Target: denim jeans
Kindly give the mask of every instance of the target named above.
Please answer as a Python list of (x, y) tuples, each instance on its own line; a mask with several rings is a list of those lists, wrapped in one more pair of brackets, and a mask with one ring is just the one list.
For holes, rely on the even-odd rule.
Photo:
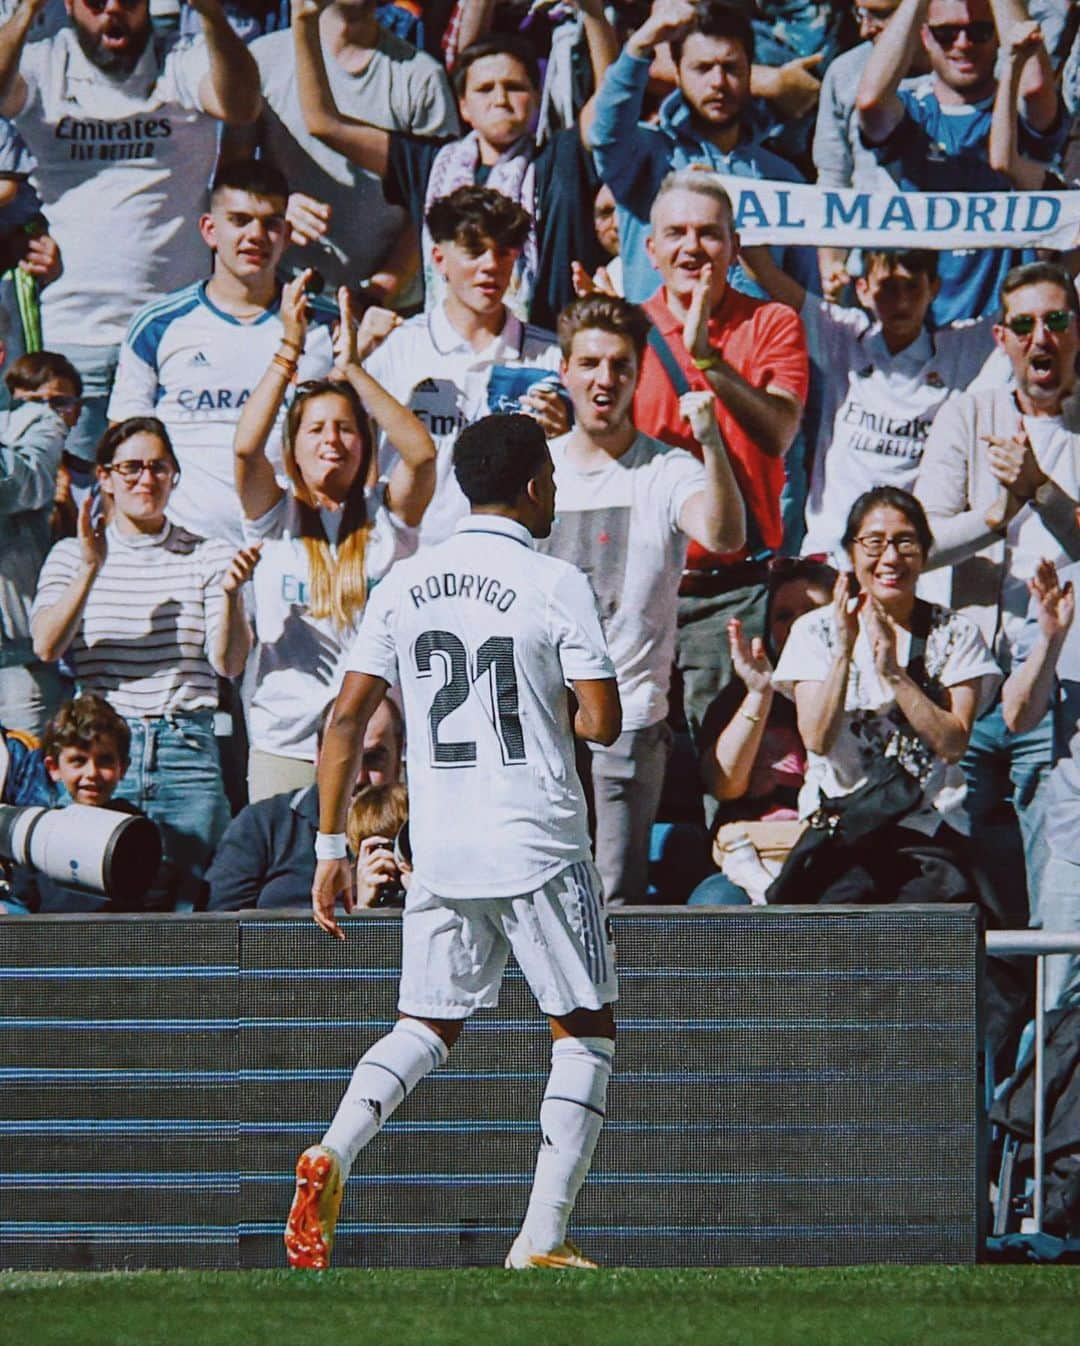
[(213, 727), (213, 711), (151, 720), (133, 719), (128, 721), (132, 737), (130, 766), (116, 793), (116, 798), (127, 800), (145, 812), (160, 828), (163, 846), (162, 868), (145, 902), (155, 909), (190, 909), (201, 898), (203, 874), (228, 823), (229, 811), (223, 785), (218, 748)]
[(65, 447), (67, 453), (88, 463), (93, 462), (97, 445), (108, 424), (106, 412), (118, 363), (119, 351), (118, 346), (56, 345), (50, 347), (62, 354), (73, 364), (83, 380), (82, 410), (78, 421), (68, 436)]
[[(1064, 858), (1051, 854), (1043, 871), (1038, 906), (1040, 925), (1043, 930), (1073, 934), (1080, 932), (1080, 866)], [(1044, 1001), (1046, 1008), (1053, 1008), (1063, 1004), (1080, 1005), (1080, 954), (1058, 954), (1047, 956), (1045, 965)]]
[(971, 823), (971, 853), (994, 888), (1004, 928), (1018, 928), (1037, 923), (1040, 881), (1048, 856), (1043, 830), (1045, 807), (1045, 788), (1053, 762), (1053, 716), (1049, 712), (1036, 727), (1024, 734), (1011, 734), (1005, 726), (1000, 702), (975, 721), (967, 752), (961, 764), (969, 787), (964, 809)]

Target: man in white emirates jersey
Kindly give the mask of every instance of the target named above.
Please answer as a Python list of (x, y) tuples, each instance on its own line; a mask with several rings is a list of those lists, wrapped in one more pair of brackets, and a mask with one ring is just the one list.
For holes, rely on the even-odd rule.
[[(421, 1078), (441, 1064), (473, 1009), (495, 1006), (508, 953), (512, 950), (553, 1030), (552, 1068), (540, 1114), (543, 1138), (525, 1222), (506, 1259), (507, 1267), (593, 1267), (566, 1238), (567, 1223), (601, 1129), (614, 1049), (615, 970), (599, 881), (590, 857), (584, 798), (574, 767), (574, 737), (611, 744), (620, 732), (622, 709), (588, 580), (571, 565), (533, 550), (533, 540), (550, 532), (555, 502), (553, 467), (542, 428), (525, 415), (494, 415), (468, 426), (454, 446), (454, 472), (473, 510), (449, 540), (398, 563), (372, 595), (324, 743), (318, 778), (320, 817), (312, 908), (319, 926), (342, 938), (334, 913), (336, 899), (352, 909), (351, 867), (345, 851), (344, 815), (367, 720), (389, 685), (401, 681), (406, 715), (414, 872), (406, 901), (398, 1024), (362, 1057), (323, 1141), (302, 1154), (285, 1239), (291, 1265), (318, 1268), (327, 1266), (345, 1177), (357, 1155)], [(578, 700), (572, 724), (567, 687)]]

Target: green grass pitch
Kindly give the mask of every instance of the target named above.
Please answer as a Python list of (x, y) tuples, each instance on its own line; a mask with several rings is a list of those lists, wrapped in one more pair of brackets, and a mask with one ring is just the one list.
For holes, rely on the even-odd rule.
[(495, 1270), (434, 1271), (334, 1270), (324, 1273), (276, 1271), (228, 1272), (0, 1273), (0, 1339), (12, 1346), (364, 1346), (503, 1346), (827, 1346), (1066, 1346), (1080, 1324), (1080, 1267), (983, 1266), (979, 1267), (872, 1267), (816, 1269), (604, 1270), (594, 1273), (512, 1273)]

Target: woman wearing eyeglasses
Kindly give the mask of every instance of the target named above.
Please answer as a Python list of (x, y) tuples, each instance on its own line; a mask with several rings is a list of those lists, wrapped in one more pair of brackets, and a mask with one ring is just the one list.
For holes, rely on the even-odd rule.
[[(399, 558), (416, 550), (418, 526), (435, 487), (435, 448), (422, 423), (367, 374), (360, 363), (348, 291), (339, 293), (341, 321), (335, 343), (335, 368), (331, 379), (299, 385), (285, 415), (282, 447), (289, 488), (280, 485), (264, 448), (296, 371), (297, 354), (303, 349), (307, 322), (305, 288), (310, 272), (284, 286), (281, 302), (283, 342), (244, 408), (234, 439), (236, 482), (245, 521), (245, 538), (261, 543), (262, 553), (253, 588), (257, 648), (249, 690), (249, 795), (252, 801), (313, 784), (316, 734), (323, 711), (341, 684), (345, 656), (361, 618), (369, 590)], [(399, 457), (387, 480), (374, 479), (375, 426), (383, 431)]]
[(895, 487), (876, 487), (859, 497), (849, 515), (843, 541), (854, 571), (837, 579), (833, 604), (797, 619), (778, 662), (772, 685), (795, 701), (799, 731), (807, 750), (808, 763), (799, 814), (811, 818), (825, 797), (848, 796), (892, 758), (922, 788), (907, 813), (874, 832), (857, 854), (837, 852), (835, 866), (823, 861), (816, 893), (799, 895), (804, 902), (981, 901), (961, 835), (964, 780), (957, 764), (965, 751), (975, 717), (993, 695), (1002, 675), (974, 623), (961, 615), (916, 599), (916, 586), (933, 541), (925, 513), (913, 496)]
[(166, 520), (166, 508), (180, 472), (166, 429), (158, 419), (139, 416), (110, 427), (96, 451), (97, 479), (109, 510), (109, 522), (93, 521), (89, 497), (80, 510), (77, 537), (57, 542), (45, 560), (31, 614), (34, 649), (40, 659), (52, 661), (66, 655), (73, 666), (80, 691), (102, 694), (132, 727), (131, 763), (117, 794), (147, 812), (163, 832), (163, 869), (150, 895), (149, 905), (185, 907), (197, 899), (202, 874), (229, 819), (212, 722), (218, 702), (218, 676), (235, 677), (242, 671), (252, 639), (240, 595), (258, 560), (257, 548), (234, 553), (225, 541), (200, 539)]

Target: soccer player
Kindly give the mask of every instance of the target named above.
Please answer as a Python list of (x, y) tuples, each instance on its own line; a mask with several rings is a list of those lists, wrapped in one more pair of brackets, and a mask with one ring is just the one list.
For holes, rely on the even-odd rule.
[[(552, 1068), (539, 1115), (543, 1138), (524, 1224), (505, 1260), (508, 1268), (593, 1266), (566, 1237), (567, 1223), (601, 1129), (614, 1049), (615, 970), (598, 877), (590, 858), (584, 799), (574, 766), (574, 737), (610, 745), (622, 728), (617, 687), (588, 581), (568, 563), (533, 551), (533, 538), (549, 534), (555, 506), (553, 465), (541, 426), (523, 415), (494, 415), (465, 428), (454, 447), (454, 470), (473, 511), (446, 542), (398, 563), (371, 596), (323, 747), (318, 776), (320, 815), (313, 906), (317, 924), (342, 938), (333, 910), (337, 899), (352, 910), (352, 879), (344, 832), (349, 793), (367, 719), (390, 685), (400, 680), (404, 701), (414, 870), (403, 920), (403, 955), (398, 1024), (362, 1057), (323, 1141), (301, 1154), (285, 1238), (291, 1265), (323, 1269), (328, 1263), (345, 1178), (356, 1157), (421, 1078), (443, 1063), (470, 1013), (496, 1005), (504, 965), (511, 949), (552, 1027)], [(572, 728), (566, 686), (572, 686), (577, 702)]]

